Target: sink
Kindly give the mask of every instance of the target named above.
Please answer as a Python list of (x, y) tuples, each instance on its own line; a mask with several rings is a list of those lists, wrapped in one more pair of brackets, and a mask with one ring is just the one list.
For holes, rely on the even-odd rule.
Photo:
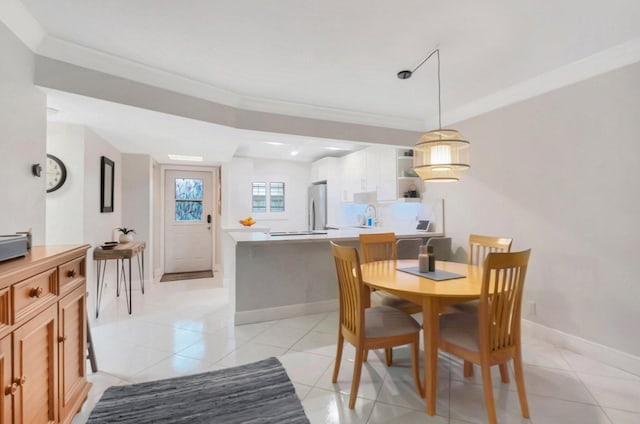
[(327, 233), (328, 232), (314, 231), (291, 231), (287, 232), (270, 232), (269, 234), (272, 236), (287, 236), (306, 235), (326, 235)]

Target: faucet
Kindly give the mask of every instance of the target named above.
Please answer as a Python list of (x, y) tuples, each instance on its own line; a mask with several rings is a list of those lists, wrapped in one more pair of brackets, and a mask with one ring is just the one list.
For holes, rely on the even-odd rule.
[(374, 226), (375, 223), (377, 223), (377, 212), (376, 207), (372, 204), (368, 204), (365, 209), (365, 214), (367, 218), (367, 220), (366, 225), (370, 227)]

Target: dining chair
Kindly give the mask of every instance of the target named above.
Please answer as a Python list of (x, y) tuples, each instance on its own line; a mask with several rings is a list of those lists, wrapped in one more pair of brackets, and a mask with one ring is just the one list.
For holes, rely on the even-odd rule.
[[(363, 263), (367, 263), (384, 260), (397, 260), (397, 246), (395, 233), (389, 232), (387, 233), (363, 234), (359, 234), (360, 248), (363, 258)], [(371, 290), (371, 302), (375, 305), (390, 306), (398, 309), (410, 315), (421, 312), (422, 308), (421, 306), (392, 294), (378, 290)], [(385, 349), (385, 361), (388, 367), (391, 365), (393, 358), (392, 349)]]
[(407, 344), (411, 345), (413, 376), (418, 393), (424, 398), (424, 390), (420, 381), (418, 360), (419, 356), (419, 336), (421, 328), (420, 324), (409, 315), (395, 308), (384, 306), (365, 307), (369, 302), (368, 293), (362, 280), (359, 256), (356, 248), (340, 246), (331, 241), (331, 247), (335, 262), (337, 274), (339, 294), (339, 324), (337, 349), (332, 382), (336, 384), (341, 362), (344, 340), (352, 344), (356, 348), (356, 353), (349, 405), (350, 410), (354, 408), (360, 381), (362, 365), (365, 359), (366, 352), (371, 349), (389, 348)]
[(426, 246), (433, 246), (433, 253), (437, 261), (449, 261), (451, 257), (451, 249), (452, 241), (450, 237), (433, 237), (428, 239)]
[(421, 238), (402, 238), (396, 240), (397, 259), (414, 259), (418, 258), (420, 247), (423, 243), (424, 240)]
[[(523, 417), (528, 418), (529, 413), (523, 373), (521, 341), (521, 310), (523, 289), (531, 249), (525, 251), (512, 253), (489, 253), (484, 261), (482, 287), (477, 314), (464, 313), (444, 315), (440, 317), (439, 348), (443, 351), (459, 357), (468, 363), (481, 365), (485, 403), (490, 424), (497, 424), (490, 367), (494, 365), (502, 365), (506, 371), (506, 363), (510, 360), (514, 361), (515, 380)], [(469, 375), (465, 365), (465, 378)]]
[(474, 234), (470, 234), (469, 239), (469, 248), (468, 264), (478, 265), (482, 265), (487, 255), (492, 252), (510, 252), (513, 239), (511, 238), (499, 237)]
[[(496, 252), (501, 253), (510, 252), (513, 239), (504, 237), (470, 234), (469, 238), (468, 257), (468, 265), (483, 265), (485, 259), (489, 253)], [(453, 305), (449, 308), (450, 311), (474, 314), (478, 314), (479, 300), (471, 300), (473, 301), (464, 302)], [(501, 381), (505, 383), (509, 382), (508, 371), (506, 365), (502, 364), (500, 366)], [(464, 365), (464, 375), (469, 376), (473, 375), (473, 364), (465, 360)]]

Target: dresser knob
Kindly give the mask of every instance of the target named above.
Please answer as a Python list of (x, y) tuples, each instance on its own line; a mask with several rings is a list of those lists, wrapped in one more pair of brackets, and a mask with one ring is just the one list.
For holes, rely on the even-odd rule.
[(67, 277), (70, 278), (74, 278), (76, 275), (76, 271), (74, 270), (69, 270), (67, 273)]
[(65, 342), (67, 338), (65, 337), (67, 336), (63, 336), (58, 338), (58, 342), (61, 343)]
[(30, 292), (30, 297), (35, 298), (39, 298), (42, 296), (43, 292), (43, 291), (42, 287), (38, 287), (36, 288), (32, 288)]
[(20, 378), (16, 379), (14, 384), (17, 384), (19, 386), (23, 386), (26, 382), (26, 376), (24, 375)]
[(12, 384), (6, 387), (5, 391), (5, 395), (13, 395), (16, 393), (18, 386), (16, 383), (12, 383)]

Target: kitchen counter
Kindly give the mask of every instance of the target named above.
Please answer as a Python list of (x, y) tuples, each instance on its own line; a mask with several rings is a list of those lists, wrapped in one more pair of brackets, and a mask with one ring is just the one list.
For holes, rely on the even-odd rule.
[(301, 235), (281, 235), (275, 236), (271, 235), (267, 232), (261, 232), (257, 231), (251, 232), (242, 232), (229, 229), (226, 233), (237, 243), (264, 244), (297, 243), (309, 243), (333, 241), (357, 241), (360, 233), (370, 234), (375, 233), (394, 232), (397, 238), (426, 238), (443, 236), (442, 232), (433, 232), (419, 231), (414, 229), (408, 230), (381, 227), (363, 228), (353, 228), (344, 228), (337, 230), (322, 230), (327, 234)]
[(426, 238), (442, 236), (442, 233), (374, 227), (376, 228), (345, 228), (337, 230), (325, 230), (326, 234), (306, 235), (284, 235), (274, 236), (264, 232), (226, 231), (223, 238), (224, 274), (225, 286), (229, 287), (235, 303), (235, 324), (241, 324), (281, 319), (300, 315), (332, 311), (338, 309), (336, 269), (329, 245), (330, 240), (344, 246), (359, 247), (359, 233), (395, 232), (397, 238)]

